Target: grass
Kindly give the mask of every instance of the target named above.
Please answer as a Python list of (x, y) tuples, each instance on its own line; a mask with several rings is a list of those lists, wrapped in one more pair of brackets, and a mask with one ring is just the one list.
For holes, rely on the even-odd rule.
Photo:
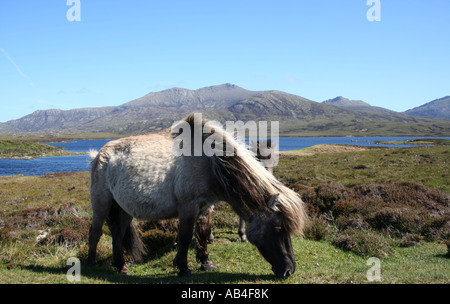
[[(81, 264), (81, 283), (255, 283), (278, 284), (311, 283), (367, 283), (368, 257), (379, 256), (381, 263), (381, 283), (450, 283), (450, 261), (447, 254), (448, 206), (448, 147), (426, 147), (339, 152), (332, 148), (333, 153), (318, 153), (308, 156), (282, 155), (274, 173), (279, 179), (300, 193), (307, 204), (312, 220), (304, 239), (293, 237), (292, 241), (298, 269), (291, 277), (283, 281), (276, 279), (267, 263), (252, 244), (240, 242), (237, 233), (238, 219), (227, 205), (222, 203), (216, 207), (212, 218), (215, 240), (209, 247), (210, 257), (220, 269), (216, 272), (200, 272), (193, 246), (189, 254), (189, 264), (193, 272), (192, 278), (178, 278), (172, 261), (176, 253), (176, 220), (158, 225), (138, 222), (143, 238), (150, 250), (143, 263), (130, 264), (130, 276), (119, 275), (111, 266), (111, 235), (106, 226), (98, 248), (99, 265), (92, 267)], [(0, 176), (0, 283), (67, 283), (66, 272), (71, 267), (66, 265), (67, 258), (74, 256), (84, 260), (88, 254), (86, 242), (91, 215), (89, 199), (89, 172), (48, 174), (43, 176)]]
[(397, 145), (401, 144), (412, 145), (445, 145), (449, 146), (450, 144), (450, 140), (442, 139), (429, 138), (426, 138), (422, 139), (407, 140), (393, 141), (377, 141), (374, 143), (379, 144), (392, 144)]
[(417, 182), (433, 189), (440, 189), (449, 193), (450, 187), (448, 181), (450, 177), (450, 149), (445, 146), (435, 146), (433, 147), (426, 147), (378, 149), (373, 149), (366, 151), (355, 151), (351, 153), (325, 153), (302, 157), (294, 155), (281, 155), (278, 166), (274, 168), (274, 174), (283, 182), (288, 185), (293, 186), (297, 183), (302, 185), (315, 186), (322, 184), (339, 183), (348, 187), (360, 184), (392, 183), (404, 181)]
[(395, 136), (448, 137), (450, 133), (449, 125), (448, 121), (442, 120), (431, 122), (415, 122), (393, 121), (363, 120), (342, 120), (336, 121), (329, 121), (317, 120), (313, 121), (301, 120), (280, 120), (280, 134), (283, 136), (289, 136), (293, 137), (300, 136), (387, 136)]
[(56, 147), (50, 145), (38, 143), (26, 140), (0, 140), (0, 158), (27, 159), (38, 158), (36, 157), (57, 156), (70, 155), (81, 154), (77, 153), (68, 152), (66, 148)]
[(102, 132), (69, 133), (33, 133), (27, 132), (25, 133), (17, 133), (13, 136), (9, 136), (6, 134), (1, 134), (0, 140), (18, 140), (24, 142), (46, 143), (51, 142), (65, 142), (71, 140), (79, 140), (102, 139), (114, 139), (119, 138), (124, 136), (112, 133)]
[[(176, 253), (174, 248), (159, 256), (154, 256), (140, 264), (135, 264), (130, 267), (131, 273), (127, 276), (120, 275), (109, 264), (109, 257), (95, 267), (81, 265), (81, 283), (87, 284), (120, 283), (235, 283), (242, 284), (259, 283), (263, 284), (332, 283), (370, 283), (367, 279), (367, 271), (371, 268), (367, 264), (368, 258), (337, 248), (325, 241), (315, 241), (293, 238), (293, 247), (296, 254), (297, 271), (291, 277), (284, 281), (276, 279), (271, 272), (269, 264), (263, 260), (255, 248), (250, 244), (228, 239), (231, 231), (219, 230), (215, 232), (220, 241), (210, 245), (211, 257), (219, 268), (217, 272), (206, 273), (198, 270), (199, 266), (194, 260), (195, 253), (192, 248), (189, 253), (189, 261), (193, 274), (191, 278), (178, 278), (176, 269), (171, 265)], [(396, 248), (394, 254), (381, 260), (381, 283), (448, 283), (450, 279), (448, 258), (444, 258), (445, 250), (443, 244), (427, 243), (420, 247)], [(33, 259), (19, 265), (0, 264), (0, 283), (67, 283), (66, 273), (69, 268), (66, 264), (68, 257), (80, 255), (77, 249), (49, 247), (44, 247), (33, 254)], [(105, 255), (109, 255), (106, 249), (110, 249), (110, 237), (104, 236), (100, 245)], [(14, 250), (18, 251), (25, 250), (20, 245), (15, 245)]]

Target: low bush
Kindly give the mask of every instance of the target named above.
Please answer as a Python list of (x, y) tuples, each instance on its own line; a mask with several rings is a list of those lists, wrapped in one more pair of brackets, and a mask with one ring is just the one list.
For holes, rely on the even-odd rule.
[(340, 230), (345, 230), (349, 228), (362, 230), (364, 231), (368, 229), (369, 229), (369, 225), (364, 219), (361, 215), (357, 214), (356, 215), (346, 216), (340, 216), (336, 219), (335, 223), (336, 227)]
[(328, 224), (322, 219), (315, 217), (310, 220), (305, 228), (304, 233), (304, 237), (307, 239), (319, 241), (318, 240), (326, 239), (325, 238), (329, 233), (329, 231)]
[(376, 233), (371, 232), (363, 231), (356, 229), (351, 228), (337, 234), (337, 236), (332, 240), (332, 244), (339, 248), (350, 251), (362, 256), (372, 256), (381, 258), (386, 257), (392, 254), (393, 252), (392, 248), (388, 241), (382, 236)]
[(401, 239), (398, 243), (398, 246), (403, 247), (412, 247), (418, 245), (420, 245), (422, 240), (423, 240), (423, 237), (417, 234), (407, 234), (406, 236)]
[(306, 203), (308, 211), (311, 217), (326, 217), (329, 224), (334, 225), (339, 230), (350, 228), (364, 230), (371, 229), (400, 239), (409, 234), (417, 234), (429, 241), (445, 241), (446, 231), (450, 231), (450, 195), (446, 192), (429, 188), (413, 182), (400, 182), (389, 184), (359, 185), (352, 187), (345, 187), (339, 184), (322, 185), (315, 187), (307, 187), (296, 184), (295, 188)]
[(396, 233), (400, 237), (408, 233), (418, 234), (422, 233), (423, 228), (426, 223), (425, 217), (420, 215), (416, 210), (409, 208), (404, 207), (400, 208), (390, 207), (385, 207), (370, 215), (366, 218), (368, 223), (375, 229), (382, 231), (387, 231), (392, 234)]

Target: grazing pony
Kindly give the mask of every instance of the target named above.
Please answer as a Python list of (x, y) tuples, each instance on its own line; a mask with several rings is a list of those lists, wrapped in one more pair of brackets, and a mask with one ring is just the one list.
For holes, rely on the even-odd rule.
[(184, 128), (171, 128), (187, 132), (188, 138), (195, 139), (195, 130), (202, 129), (200, 137), (202, 144), (211, 143), (207, 140), (211, 135), (223, 139), (222, 146), (217, 144), (216, 149), (223, 149), (231, 147), (233, 154), (219, 153), (208, 155), (203, 151), (200, 156), (178, 155), (173, 150), (188, 143), (176, 140), (181, 133), (173, 133), (168, 129), (155, 134), (133, 136), (109, 142), (99, 152), (92, 161), (91, 176), (91, 204), (93, 212), (92, 223), (89, 234), (89, 244), (88, 263), (95, 263), (97, 246), (105, 220), (109, 224), (113, 240), (113, 265), (122, 273), (128, 272), (123, 255), (125, 250), (135, 261), (139, 261), (146, 251), (132, 223), (133, 218), (149, 221), (179, 217), (178, 250), (173, 264), (178, 267), (180, 276), (190, 276), (187, 260), (188, 250), (195, 228), (196, 250), (196, 258), (201, 264), (201, 270), (212, 270), (217, 269), (208, 257), (207, 244), (209, 232), (203, 229), (205, 220), (209, 219), (209, 209), (212, 204), (219, 201), (225, 201), (230, 204), (235, 212), (248, 223), (246, 233), (249, 241), (256, 246), (262, 255), (272, 266), (272, 270), (278, 277), (286, 278), (295, 272), (295, 259), (291, 243), (290, 233), (301, 235), (307, 218), (304, 204), (298, 194), (285, 186), (277, 180), (254, 158), (253, 154), (220, 127), (211, 125), (204, 121), (197, 121), (193, 114), (178, 123)]

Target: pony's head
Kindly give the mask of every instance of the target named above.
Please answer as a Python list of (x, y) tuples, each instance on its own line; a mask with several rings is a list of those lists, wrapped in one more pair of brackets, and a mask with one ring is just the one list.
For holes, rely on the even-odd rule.
[(262, 255), (272, 266), (272, 270), (276, 276), (284, 279), (295, 273), (295, 258), (291, 243), (290, 228), (286, 226), (286, 222), (285, 215), (277, 208), (278, 193), (270, 198), (268, 205), (269, 209), (264, 212), (255, 215), (250, 218), (247, 228), (246, 233), (249, 241), (256, 246)]

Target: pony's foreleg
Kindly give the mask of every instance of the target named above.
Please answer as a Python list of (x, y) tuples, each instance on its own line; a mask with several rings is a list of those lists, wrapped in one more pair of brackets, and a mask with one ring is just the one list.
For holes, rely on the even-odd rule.
[(187, 264), (187, 258), (189, 246), (192, 239), (194, 226), (195, 222), (195, 216), (185, 217), (180, 216), (179, 221), (179, 227), (177, 239), (178, 241), (178, 251), (175, 258), (173, 262), (175, 266), (179, 267), (179, 276), (190, 276), (191, 272)]
[(240, 217), (239, 222), (238, 233), (241, 239), (241, 241), (246, 242), (248, 242), (248, 240), (246, 236), (245, 227), (245, 223), (244, 219)]
[(209, 210), (202, 214), (198, 218), (196, 224), (195, 232), (196, 246), (196, 256), (197, 260), (201, 263), (201, 270), (212, 271), (218, 269), (209, 258), (209, 254), (207, 248), (208, 241), (211, 234), (211, 230), (209, 221), (210, 219), (210, 214)]

